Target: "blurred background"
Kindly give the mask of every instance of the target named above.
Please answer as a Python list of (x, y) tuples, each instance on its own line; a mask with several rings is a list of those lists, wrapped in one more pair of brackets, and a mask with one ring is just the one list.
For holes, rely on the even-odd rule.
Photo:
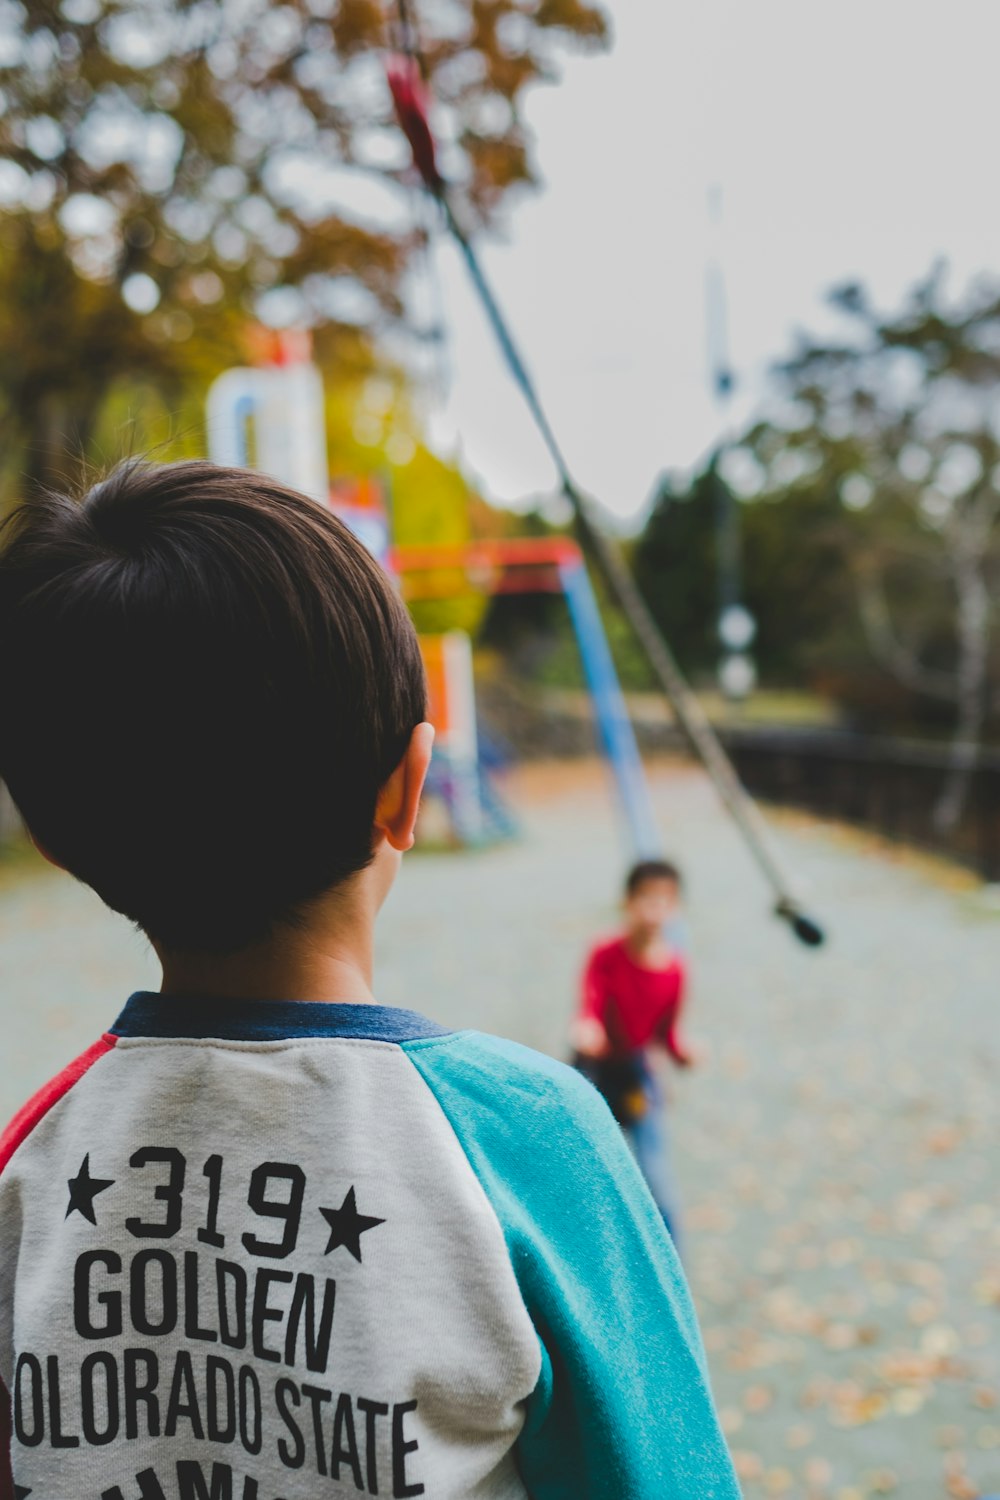
[[(312, 454), (322, 493), (395, 570), (424, 641), (440, 741), (417, 854), (407, 864), (382, 932), (380, 998), (565, 1054), (580, 965), (589, 941), (611, 928), (640, 813), (687, 876), (692, 1029), (704, 1064), (671, 1086), (670, 1122), (688, 1222), (687, 1257), (724, 1424), (747, 1496), (977, 1500), (1000, 1490), (1000, 1226), (995, 1002), (1000, 939), (1000, 218), (994, 200), (995, 71), (1000, 15), (988, 0), (809, 7), (773, 0), (652, 6), (636, 0), (197, 0), (0, 0), (0, 511), (37, 484), (77, 487), (126, 454), (170, 459), (224, 452), (274, 468)], [(418, 53), (451, 199), (521, 342), (564, 452), (751, 792), (762, 797), (775, 846), (832, 935), (821, 952), (798, 951), (768, 914), (767, 892), (662, 700), (626, 621), (598, 579), (582, 583), (568, 505), (436, 206), (422, 189), (393, 113), (384, 60), (407, 45)], [(0, 1114), (5, 1115), (110, 1022), (129, 990), (157, 982), (146, 945), (84, 889), (40, 866), (0, 788)], [(645, 769), (639, 780), (609, 733), (620, 686)]]

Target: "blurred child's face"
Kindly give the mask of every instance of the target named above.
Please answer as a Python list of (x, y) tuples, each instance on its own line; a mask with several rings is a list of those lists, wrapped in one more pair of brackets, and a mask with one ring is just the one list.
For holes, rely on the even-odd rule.
[(679, 903), (679, 891), (676, 881), (664, 878), (653, 878), (642, 882), (634, 892), (625, 899), (625, 911), (627, 926), (633, 935), (650, 937), (658, 933), (675, 916)]

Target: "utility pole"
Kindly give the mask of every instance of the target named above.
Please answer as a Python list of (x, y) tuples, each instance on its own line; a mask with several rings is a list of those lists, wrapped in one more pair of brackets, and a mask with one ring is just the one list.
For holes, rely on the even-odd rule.
[(749, 650), (756, 634), (756, 622), (742, 601), (742, 557), (739, 508), (719, 468), (730, 439), (731, 425), (731, 403), (736, 384), (729, 353), (726, 290), (721, 252), (722, 190), (717, 184), (709, 188), (708, 203), (710, 245), (706, 268), (706, 335), (709, 378), (720, 417), (721, 437), (711, 464), (715, 509), (717, 593), (717, 629), (720, 645), (718, 680), (723, 694), (732, 701), (743, 701), (756, 684), (756, 668)]

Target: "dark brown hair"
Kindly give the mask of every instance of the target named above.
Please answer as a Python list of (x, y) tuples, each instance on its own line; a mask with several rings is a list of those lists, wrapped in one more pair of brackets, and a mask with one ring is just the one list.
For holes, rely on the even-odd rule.
[(51, 493), (27, 502), (5, 523), (0, 563), (0, 772), (39, 844), (167, 948), (231, 951), (265, 936), (277, 922), (294, 921), (303, 904), (369, 864), (375, 800), (425, 712), (425, 678), (414, 629), (390, 579), (349, 530), (324, 508), (261, 474), (192, 461), (162, 466), (129, 461), (78, 501)]
[(656, 881), (669, 881), (680, 889), (682, 882), (680, 871), (673, 863), (662, 859), (647, 859), (637, 863), (630, 869), (625, 882), (625, 893), (627, 897), (633, 896), (646, 883)]

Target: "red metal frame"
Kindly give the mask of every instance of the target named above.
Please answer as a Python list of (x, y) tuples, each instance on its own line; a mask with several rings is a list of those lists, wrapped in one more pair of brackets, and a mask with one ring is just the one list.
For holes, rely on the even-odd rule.
[(457, 592), (451, 580), (419, 579), (413, 575), (424, 573), (462, 573), (476, 589), (494, 594), (534, 592), (563, 592), (561, 569), (582, 564), (582, 555), (578, 545), (569, 538), (487, 539), (464, 544), (398, 545), (391, 550), (389, 568), (404, 579), (404, 594), (411, 599), (442, 597)]

